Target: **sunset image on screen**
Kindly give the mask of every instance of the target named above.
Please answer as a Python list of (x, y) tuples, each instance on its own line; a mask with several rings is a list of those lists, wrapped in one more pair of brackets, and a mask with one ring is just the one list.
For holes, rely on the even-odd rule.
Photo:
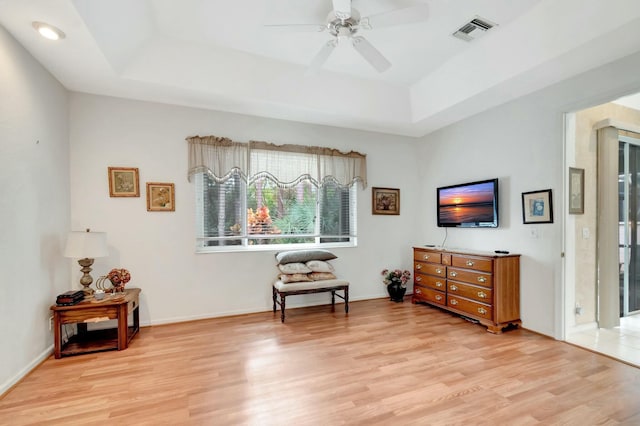
[(494, 182), (482, 182), (484, 183), (473, 184), (441, 189), (439, 196), (439, 219), (441, 223), (453, 224), (470, 223), (478, 224), (483, 222), (492, 223), (494, 220)]
[(443, 189), (440, 195), (440, 204), (444, 206), (451, 206), (456, 205), (460, 206), (469, 205), (474, 205), (488, 203), (492, 203), (493, 199), (493, 184), (490, 182), (485, 183), (449, 189)]

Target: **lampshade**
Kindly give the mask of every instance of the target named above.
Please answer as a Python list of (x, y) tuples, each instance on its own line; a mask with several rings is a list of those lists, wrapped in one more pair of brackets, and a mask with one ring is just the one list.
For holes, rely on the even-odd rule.
[(73, 231), (68, 233), (66, 244), (64, 252), (64, 257), (75, 258), (79, 259), (86, 258), (95, 258), (108, 256), (108, 250), (106, 236), (106, 232), (92, 232), (88, 231)]

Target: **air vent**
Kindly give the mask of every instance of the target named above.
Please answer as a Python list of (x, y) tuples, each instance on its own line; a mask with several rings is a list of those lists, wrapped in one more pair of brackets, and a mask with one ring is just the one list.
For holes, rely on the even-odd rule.
[(483, 18), (477, 16), (466, 23), (455, 32), (451, 35), (465, 41), (471, 41), (477, 39), (485, 33), (492, 28), (497, 25)]

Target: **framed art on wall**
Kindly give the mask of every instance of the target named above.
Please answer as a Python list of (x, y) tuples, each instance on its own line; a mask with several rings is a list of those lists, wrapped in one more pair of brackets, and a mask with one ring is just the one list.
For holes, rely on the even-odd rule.
[(175, 189), (173, 183), (162, 183), (148, 182), (146, 184), (147, 200), (147, 211), (175, 211)]
[(391, 215), (399, 215), (400, 203), (400, 190), (391, 188), (382, 188), (372, 187), (372, 214)]
[(139, 175), (138, 168), (112, 167), (108, 167), (109, 193), (110, 197), (139, 197)]
[(550, 189), (522, 193), (522, 205), (523, 223), (525, 224), (540, 223), (553, 223), (552, 190)]
[(576, 168), (569, 168), (569, 214), (584, 214), (584, 169)]

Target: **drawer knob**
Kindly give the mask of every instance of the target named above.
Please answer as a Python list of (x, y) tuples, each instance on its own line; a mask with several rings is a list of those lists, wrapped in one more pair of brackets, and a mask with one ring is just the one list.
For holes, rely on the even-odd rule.
[(442, 269), (438, 268), (437, 270), (436, 268), (436, 273), (439, 274), (443, 273), (442, 272)]
[(484, 315), (485, 314), (487, 313), (486, 309), (485, 309), (481, 307), (479, 307), (478, 310), (479, 313)]
[(421, 294), (421, 290), (420, 289), (416, 289), (415, 291), (417, 294)]
[(487, 297), (486, 293), (482, 292), (484, 291), (479, 291), (477, 294), (479, 298), (485, 298)]
[(421, 277), (416, 277), (415, 280), (416, 282), (420, 282), (421, 281)]
[(442, 300), (442, 296), (440, 295), (436, 295), (435, 298), (436, 300), (440, 301)]
[(451, 305), (457, 305), (458, 303), (458, 301), (454, 299), (451, 299), (450, 302)]
[(437, 281), (436, 284), (437, 287), (441, 287), (443, 286), (442, 282)]
[(459, 288), (455, 285), (450, 285), (450, 290), (453, 291), (457, 291), (458, 289)]
[(484, 277), (480, 276), (477, 278), (478, 282), (484, 283), (488, 280)]
[(427, 260), (431, 257), (430, 256), (425, 254), (424, 257), (425, 260)]
[(452, 271), (451, 273), (450, 271), (450, 276), (452, 277), (456, 277), (457, 275), (458, 274), (454, 271)]
[(415, 269), (419, 270), (423, 267), (419, 264), (417, 264), (415, 268)]
[(474, 262), (470, 260), (467, 260), (466, 263), (467, 266), (473, 266), (474, 264)]

